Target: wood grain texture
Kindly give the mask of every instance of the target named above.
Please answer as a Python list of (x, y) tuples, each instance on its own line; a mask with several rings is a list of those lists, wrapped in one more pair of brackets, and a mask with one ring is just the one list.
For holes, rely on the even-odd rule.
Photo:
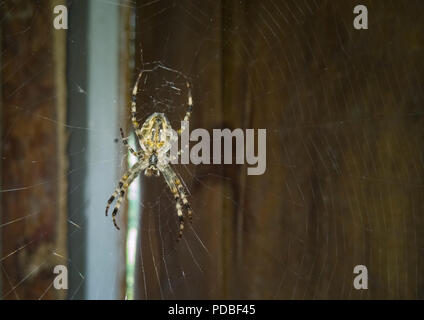
[(52, 9), (49, 2), (42, 5), (37, 1), (17, 1), (2, 4), (5, 10), (1, 13), (2, 29), (2, 93), (2, 177), (2, 239), (1, 262), (3, 290), (3, 299), (56, 299), (64, 297), (64, 291), (50, 290), (54, 278), (53, 267), (58, 264), (66, 264), (66, 210), (63, 206), (66, 201), (66, 164), (64, 127), (58, 127), (55, 121), (64, 121), (65, 103), (64, 88), (65, 38), (53, 35), (54, 29), (48, 21), (52, 21)]

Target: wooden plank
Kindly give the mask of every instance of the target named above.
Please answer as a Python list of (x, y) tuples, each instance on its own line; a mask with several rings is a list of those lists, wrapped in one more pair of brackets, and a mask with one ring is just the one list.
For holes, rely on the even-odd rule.
[(34, 299), (38, 298), (55, 299), (64, 297), (64, 293), (51, 288), (54, 276), (53, 269), (56, 264), (66, 264), (66, 222), (65, 218), (66, 188), (65, 176), (66, 164), (64, 127), (57, 123), (64, 121), (65, 99), (64, 79), (65, 43), (63, 34), (57, 34), (51, 24), (45, 21), (52, 21), (52, 8), (48, 5), (40, 7), (36, 1), (20, 1), (19, 4), (3, 3), (2, 30), (2, 93), (3, 118), (2, 129), (2, 251), (2, 257), (3, 299)]

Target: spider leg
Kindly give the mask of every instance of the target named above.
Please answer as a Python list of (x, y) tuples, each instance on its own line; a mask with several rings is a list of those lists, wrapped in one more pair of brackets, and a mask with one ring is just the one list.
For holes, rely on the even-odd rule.
[(141, 170), (137, 163), (132, 167), (123, 175), (118, 184), (118, 186), (115, 190), (112, 195), (109, 199), (106, 208), (105, 213), (106, 217), (108, 215), (108, 211), (115, 198), (118, 198), (112, 214), (114, 226), (119, 230), (120, 230), (116, 222), (115, 216), (116, 216), (120, 207), (122, 201), (129, 186)]
[(169, 170), (169, 174), (172, 178), (173, 182), (177, 189), (182, 203), (184, 207), (187, 211), (187, 215), (189, 219), (190, 223), (192, 220), (192, 210), (187, 198), (185, 189), (180, 179), (170, 167)]
[(176, 200), (176, 205), (177, 213), (179, 221), (179, 230), (178, 239), (179, 241), (182, 237), (182, 235), (184, 227), (184, 219), (181, 207), (181, 204), (178, 197), (174, 195)]
[(187, 199), (186, 192), (180, 180), (170, 166), (168, 164), (162, 172), (167, 183), (176, 201), (176, 207), (178, 216), (180, 223), (179, 240), (182, 235), (182, 231), (184, 228), (184, 218), (182, 212), (182, 208), (186, 209), (188, 218), (191, 223), (192, 219), (192, 210), (190, 205)]
[(176, 202), (176, 209), (179, 221), (179, 227), (178, 240), (180, 240), (182, 236), (182, 234), (184, 227), (184, 218), (182, 208), (186, 206), (184, 206), (184, 201), (181, 197), (179, 190), (176, 184), (175, 185), (175, 180), (174, 178), (175, 174), (169, 166), (167, 166), (162, 172), (163, 175), (171, 192), (173, 195)]
[(138, 86), (144, 70), (142, 68), (139, 73), (136, 80), (135, 84), (133, 88), (131, 100), (131, 119), (134, 130), (137, 136), (139, 141), (143, 140), (142, 139), (142, 135), (141, 131), (139, 127), (139, 124), (136, 119), (136, 99), (138, 91)]
[(126, 188), (124, 184), (124, 186), (121, 190), (118, 198), (113, 211), (112, 214), (113, 223), (117, 230), (120, 230), (119, 226), (117, 224), (116, 220), (116, 216), (118, 212), (121, 205), (121, 203), (124, 198), (129, 185), (132, 182), (132, 179), (131, 182), (129, 181), (128, 181), (129, 183), (126, 184)]
[(124, 187), (124, 185), (128, 183), (129, 178), (131, 175), (131, 169), (130, 169), (122, 176), (118, 184), (118, 187), (116, 188), (111, 196), (108, 201), (107, 204), (105, 212), (105, 216), (109, 215), (108, 214), (109, 209), (111, 205), (120, 192)]
[(192, 210), (190, 205), (187, 199), (186, 193), (184, 188), (182, 184), (180, 179), (175, 175), (175, 182), (174, 182), (177, 187), (178, 190), (184, 207), (187, 211), (187, 215), (190, 222), (192, 222)]
[(120, 128), (121, 137), (124, 145), (125, 145), (132, 154), (136, 157), (138, 157), (138, 155), (136, 151), (128, 144), (128, 137), (126, 137), (125, 138), (124, 133), (122, 128)]
[[(185, 122), (183, 123), (188, 123), (189, 122), (193, 107), (193, 100), (192, 96), (190, 83), (187, 81), (186, 83), (188, 92), (188, 96), (187, 107), (186, 113), (183, 121)], [(179, 130), (178, 129), (178, 134), (181, 135), (181, 134), (186, 128), (184, 124), (183, 124)]]

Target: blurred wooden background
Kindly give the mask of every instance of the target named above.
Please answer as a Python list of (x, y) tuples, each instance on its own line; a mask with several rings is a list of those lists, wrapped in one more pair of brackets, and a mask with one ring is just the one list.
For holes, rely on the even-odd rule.
[(62, 299), (66, 297), (66, 290), (49, 290), (52, 286), (53, 268), (59, 264), (67, 264), (66, 186), (67, 182), (66, 127), (60, 124), (65, 124), (66, 104), (66, 31), (56, 30), (52, 27), (53, 7), (62, 2), (54, 0), (41, 3), (37, 1), (21, 0), (1, 3), (0, 19), (1, 25), (1, 86), (2, 98), (1, 148), (2, 152), (1, 165), (1, 241), (0, 260), (2, 283), (1, 299)]
[[(212, 1), (137, 1), (137, 48), (143, 47), (145, 61), (159, 60), (193, 77), (195, 106), (190, 128), (267, 128), (267, 170), (263, 176), (246, 176), (246, 165), (192, 165), (176, 167), (192, 192), (190, 199), (196, 213), (193, 224), (196, 234), (188, 227), (183, 242), (175, 244), (174, 204), (164, 185), (146, 178), (141, 227), (141, 246), (138, 259), (138, 298), (193, 298), (328, 299), (424, 298), (423, 256), (424, 236), (423, 196), (424, 178), (424, 113), (423, 68), (424, 46), (423, 23), (424, 3), (420, 1), (381, 0), (360, 2), (369, 9), (369, 29), (360, 31), (353, 28), (355, 1), (293, 1)], [(369, 291), (353, 289), (354, 265), (366, 265), (369, 273)], [(198, 235), (209, 251), (203, 250)]]

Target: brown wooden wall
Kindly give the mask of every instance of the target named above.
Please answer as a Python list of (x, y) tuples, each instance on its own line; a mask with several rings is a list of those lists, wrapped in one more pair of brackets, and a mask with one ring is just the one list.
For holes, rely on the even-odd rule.
[(2, 154), (1, 163), (1, 243), (0, 260), (2, 283), (2, 299), (56, 299), (65, 297), (65, 291), (51, 289), (54, 277), (53, 269), (55, 265), (67, 263), (65, 206), (66, 202), (66, 157), (65, 153), (66, 141), (64, 122), (65, 106), (65, 48), (66, 31), (56, 31), (51, 24), (54, 1), (10, 1), (2, 3), (0, 15), (2, 48), (1, 57), (2, 112), (1, 135)]
[[(162, 1), (152, 4), (139, 0), (137, 15), (138, 46), (143, 45), (145, 61), (160, 60), (193, 78), (195, 106), (190, 128), (267, 128), (267, 170), (263, 176), (246, 176), (246, 165), (190, 165), (177, 167), (192, 193), (190, 200), (195, 211), (194, 230), (187, 227), (184, 240), (177, 244), (172, 232), (177, 230), (174, 203), (163, 182), (145, 178), (140, 253), (138, 260), (138, 298), (265, 298), (274, 299), (307, 298), (424, 298), (423, 256), (424, 236), (424, 172), (423, 69), (424, 43), (423, 24), (424, 2), (417, 0), (404, 1), (396, 0), (362, 1), (369, 9), (369, 30), (357, 31), (352, 27), (354, 1), (285, 0), (281, 1)], [(360, 264), (367, 265), (369, 273), (369, 290), (353, 290), (353, 267)]]

